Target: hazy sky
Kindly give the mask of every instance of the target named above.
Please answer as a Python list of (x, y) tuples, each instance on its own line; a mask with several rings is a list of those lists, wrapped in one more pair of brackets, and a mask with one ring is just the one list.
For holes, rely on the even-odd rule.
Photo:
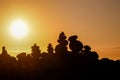
[[(47, 50), (47, 44), (52, 43), (54, 48), (56, 46), (58, 37), (60, 32), (64, 31), (67, 37), (67, 38), (72, 35), (78, 35), (78, 40), (82, 41), (85, 46), (86, 44), (91, 46), (92, 50), (98, 52), (100, 58), (105, 57), (112, 59), (120, 59), (120, 36), (119, 38), (120, 32), (120, 0), (0, 0), (0, 46), (6, 46), (7, 50), (10, 51), (24, 51), (31, 50), (31, 46), (35, 43), (39, 45), (42, 52)], [(28, 25), (29, 29), (29, 32), (27, 36), (23, 39), (19, 40), (11, 36), (9, 29), (10, 29), (10, 25), (13, 21), (18, 19), (21, 19), (25, 21)], [(8, 53), (11, 54), (13, 53)]]

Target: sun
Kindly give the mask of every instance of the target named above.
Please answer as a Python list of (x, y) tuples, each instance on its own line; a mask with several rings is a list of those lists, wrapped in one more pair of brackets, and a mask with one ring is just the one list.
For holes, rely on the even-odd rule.
[(20, 20), (16, 20), (12, 22), (10, 26), (10, 31), (12, 35), (13, 36), (20, 39), (21, 38), (23, 38), (27, 35), (28, 31), (28, 27), (26, 23), (24, 22), (26, 21)]

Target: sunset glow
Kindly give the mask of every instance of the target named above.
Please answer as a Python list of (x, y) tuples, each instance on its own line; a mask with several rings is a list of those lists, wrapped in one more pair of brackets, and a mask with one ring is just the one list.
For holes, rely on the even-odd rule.
[[(119, 38), (120, 32), (120, 0), (0, 0), (0, 44), (1, 46), (5, 45), (7, 48), (8, 52), (11, 51), (14, 53), (8, 53), (10, 54), (14, 54), (14, 56), (18, 54), (13, 52), (17, 50), (31, 51), (31, 46), (35, 43), (36, 43), (40, 46), (41, 52), (46, 52), (47, 50), (47, 46), (50, 42), (52, 44), (54, 48), (55, 48), (58, 43), (57, 40), (60, 32), (63, 31), (67, 37), (67, 41), (70, 36), (74, 35), (78, 35), (78, 40), (79, 40), (85, 45), (90, 45), (92, 49), (90, 50), (95, 51), (99, 54), (99, 58), (108, 57), (108, 58), (116, 60), (116, 59), (120, 59), (120, 36)], [(26, 52), (29, 53), (31, 52)]]

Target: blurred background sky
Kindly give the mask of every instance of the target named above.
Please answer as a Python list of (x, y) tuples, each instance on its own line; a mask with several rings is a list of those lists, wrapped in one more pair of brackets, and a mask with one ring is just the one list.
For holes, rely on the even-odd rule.
[[(112, 59), (117, 60), (115, 59), (120, 59), (120, 8), (120, 0), (0, 0), (0, 47), (5, 46), (9, 53), (10, 54), (15, 56), (18, 53), (24, 51), (28, 53), (30, 53), (31, 47), (34, 43), (37, 43), (40, 47), (41, 51), (43, 52), (47, 50), (47, 45), (52, 42), (54, 49), (57, 44), (57, 40), (59, 35), (62, 31), (64, 31), (67, 37), (67, 38), (72, 35), (78, 35), (78, 40), (80, 40), (85, 45), (90, 45), (93, 51), (95, 51), (99, 54), (100, 58), (106, 57)], [(21, 19), (25, 21), (28, 25), (29, 29), (29, 33), (27, 35), (24, 39), (17, 39), (11, 36), (10, 31), (10, 25), (13, 21), (19, 19)]]

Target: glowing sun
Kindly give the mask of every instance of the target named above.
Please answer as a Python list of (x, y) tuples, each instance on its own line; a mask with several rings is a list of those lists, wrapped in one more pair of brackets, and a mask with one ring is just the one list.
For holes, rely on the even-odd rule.
[(22, 38), (26, 36), (28, 32), (28, 27), (26, 23), (22, 20), (16, 20), (12, 22), (10, 27), (10, 31), (13, 36), (17, 38)]

